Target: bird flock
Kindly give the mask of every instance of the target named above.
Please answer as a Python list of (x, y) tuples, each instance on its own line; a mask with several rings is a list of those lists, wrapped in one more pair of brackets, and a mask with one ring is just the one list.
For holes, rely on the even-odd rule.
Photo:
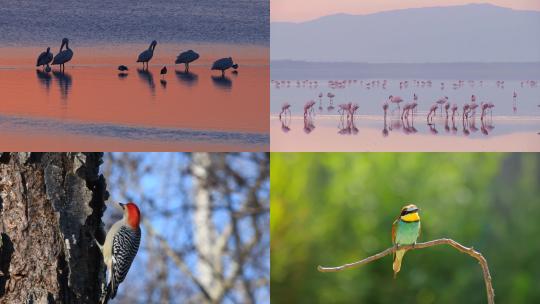
[[(69, 47), (69, 38), (63, 38), (59, 51), (54, 57), (49, 47), (37, 57), (36, 67), (42, 67), (43, 71), (47, 73), (51, 72), (51, 68), (50, 65), (58, 65), (61, 72), (65, 71), (65, 63), (69, 62), (73, 58), (74, 52)], [(231, 57), (228, 57), (215, 60), (210, 69), (221, 71), (221, 75), (225, 76), (225, 71), (231, 68), (234, 70), (233, 73), (237, 73), (238, 65)], [(200, 58), (200, 55), (191, 49), (180, 53), (176, 58), (175, 64), (185, 64), (185, 72), (189, 72), (189, 64)], [(157, 41), (153, 40), (148, 48), (140, 53), (136, 61), (138, 63), (142, 63), (143, 70), (148, 69), (148, 64), (153, 58), (155, 49), (157, 45)], [(119, 65), (118, 69), (124, 76), (129, 69), (126, 65)], [(167, 68), (165, 65), (160, 71), (162, 78), (167, 74)]]
[[(463, 134), (467, 135), (478, 130), (475, 119), (479, 118), (481, 125), (480, 130), (486, 136), (493, 128), (493, 111), (496, 105), (488, 100), (482, 100), (474, 94), (465, 103), (452, 102), (448, 96), (443, 96), (435, 100), (428, 106), (423, 106), (426, 112), (419, 113), (419, 97), (416, 92), (411, 92), (410, 102), (399, 96), (391, 95), (381, 103), (384, 117), (383, 135), (387, 136), (389, 130), (401, 128), (406, 134), (417, 133), (413, 120), (420, 115), (425, 115), (426, 121), (432, 134), (438, 134), (435, 121), (438, 115), (442, 118), (438, 121), (444, 121), (445, 131), (457, 133), (456, 121), (460, 121), (463, 128)], [(305, 133), (311, 133), (315, 128), (314, 118), (317, 105), (321, 114), (325, 107), (329, 114), (335, 109), (334, 102), (338, 90), (347, 88), (351, 86), (358, 85), (367, 90), (378, 88), (386, 89), (389, 84), (388, 80), (328, 80), (326, 85), (333, 91), (317, 93), (318, 103), (313, 99), (307, 101), (303, 107), (304, 129)], [(360, 109), (359, 103), (348, 102), (336, 105), (339, 116), (339, 134), (355, 134), (359, 131), (354, 122)], [(317, 80), (272, 80), (271, 84), (275, 89), (288, 88), (305, 88), (316, 90), (325, 84), (321, 81)], [(440, 89), (444, 90), (450, 87), (455, 90), (468, 86), (472, 88), (485, 86), (484, 81), (468, 80), (470, 81), (458, 80), (454, 82), (440, 82)], [(282, 124), (282, 130), (286, 132), (290, 131), (291, 111), (293, 107), (289, 102), (284, 102), (279, 113), (279, 118)], [(414, 88), (429, 88), (436, 85), (434, 81), (428, 80), (399, 81), (399, 89)], [(527, 80), (520, 83), (521, 87), (536, 88), (539, 82), (535, 80)], [(512, 106), (515, 113), (517, 109), (517, 99), (518, 95), (515, 90), (512, 95), (513, 101)], [(495, 82), (496, 88), (504, 89), (505, 81), (499, 80)], [(387, 124), (387, 117), (390, 113), (390, 125)]]

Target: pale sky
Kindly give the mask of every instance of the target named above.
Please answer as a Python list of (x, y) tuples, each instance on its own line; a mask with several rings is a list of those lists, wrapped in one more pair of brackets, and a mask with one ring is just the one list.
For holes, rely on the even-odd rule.
[(361, 14), (365, 14), (398, 9), (439, 6), (462, 5), (472, 3), (488, 3), (499, 6), (522, 10), (535, 10), (540, 11), (540, 0), (493, 0), (489, 1), (445, 0), (350, 0), (271, 0), (271, 21), (286, 21), (297, 22), (315, 19), (319, 17), (338, 13)]

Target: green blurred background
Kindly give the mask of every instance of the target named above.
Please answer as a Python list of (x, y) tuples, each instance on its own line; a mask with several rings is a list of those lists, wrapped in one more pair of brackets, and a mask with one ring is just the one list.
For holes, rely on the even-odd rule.
[(408, 201), (421, 207), (422, 233), (419, 242), (445, 237), (451, 238), (466, 246), (472, 246), (487, 258), (492, 276), (496, 303), (540, 303), (540, 154), (510, 153), (271, 153), (271, 301), (275, 303), (486, 303), (486, 294), (481, 269), (475, 259), (448, 246), (440, 246), (408, 252), (397, 279), (393, 280), (392, 257), (388, 256), (365, 266), (335, 273), (321, 273), (316, 270), (317, 265), (336, 266), (370, 256), (391, 246), (391, 224)]

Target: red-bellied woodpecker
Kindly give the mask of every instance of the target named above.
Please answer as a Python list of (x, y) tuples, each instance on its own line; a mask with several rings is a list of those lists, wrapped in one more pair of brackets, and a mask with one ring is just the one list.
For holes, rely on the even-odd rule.
[(115, 297), (119, 284), (123, 282), (136, 255), (140, 244), (141, 232), (139, 227), (140, 217), (140, 212), (136, 204), (130, 202), (127, 204), (119, 204), (123, 210), (123, 218), (112, 225), (106, 236), (105, 243), (101, 248), (108, 273), (108, 280), (107, 291), (103, 299), (102, 303), (107, 303), (109, 299), (113, 299)]

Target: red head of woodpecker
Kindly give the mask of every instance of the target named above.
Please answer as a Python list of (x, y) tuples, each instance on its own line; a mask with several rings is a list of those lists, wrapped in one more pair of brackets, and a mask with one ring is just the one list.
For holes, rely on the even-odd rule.
[(103, 303), (115, 297), (119, 284), (123, 282), (132, 263), (137, 253), (140, 244), (141, 232), (139, 227), (140, 219), (140, 212), (136, 204), (130, 202), (126, 204), (118, 203), (123, 210), (123, 218), (112, 225), (106, 236), (105, 242), (102, 249), (104, 260), (107, 267), (108, 279), (107, 291)]

